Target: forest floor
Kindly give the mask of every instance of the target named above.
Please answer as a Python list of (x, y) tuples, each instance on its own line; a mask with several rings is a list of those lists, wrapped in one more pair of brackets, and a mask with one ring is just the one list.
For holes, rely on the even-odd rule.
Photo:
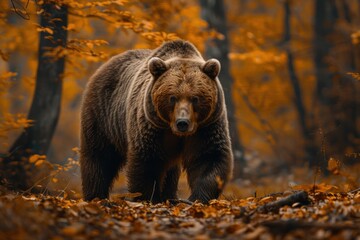
[(95, 200), (91, 202), (41, 194), (24, 194), (9, 191), (3, 188), (0, 192), (0, 239), (114, 239), (281, 239), (360, 239), (360, 189), (347, 193), (288, 191), (258, 198), (254, 197), (230, 200), (213, 200), (208, 204), (180, 202), (168, 202), (155, 205), (143, 202), (129, 202), (120, 197), (110, 200)]
[[(48, 239), (52, 240), (71, 239), (194, 239), (202, 240), (209, 239), (339, 239), (360, 240), (360, 195), (359, 180), (360, 164), (356, 164), (349, 168), (340, 167), (335, 161), (329, 161), (328, 169), (331, 174), (322, 178), (305, 168), (292, 168), (291, 173), (256, 175), (257, 167), (243, 179), (236, 179), (229, 183), (219, 200), (211, 200), (209, 204), (191, 203), (185, 200), (171, 201), (156, 205), (145, 202), (133, 202), (124, 200), (131, 196), (127, 193), (124, 174), (121, 174), (113, 189), (110, 200), (94, 200), (88, 203), (82, 200), (79, 187), (81, 186), (78, 162), (70, 158), (65, 165), (52, 164), (47, 161), (45, 156), (34, 155), (28, 161), (27, 174), (34, 179), (31, 189), (24, 192), (8, 190), (0, 180), (0, 240)], [(179, 186), (179, 197), (184, 198), (189, 195), (186, 178), (181, 176)]]

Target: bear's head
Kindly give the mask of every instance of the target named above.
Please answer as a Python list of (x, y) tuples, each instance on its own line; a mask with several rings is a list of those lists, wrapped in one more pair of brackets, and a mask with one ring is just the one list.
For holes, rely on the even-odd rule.
[(165, 61), (157, 57), (152, 57), (148, 62), (148, 69), (152, 76), (152, 86), (149, 92), (151, 99), (152, 105), (157, 116), (165, 125), (169, 126), (174, 134), (181, 136), (187, 136), (195, 133), (200, 126), (205, 124), (212, 119), (214, 113), (218, 107), (219, 97), (219, 85), (217, 77), (220, 71), (220, 65), (219, 61), (215, 59), (211, 59), (205, 62), (198, 60), (179, 58), (172, 59)]

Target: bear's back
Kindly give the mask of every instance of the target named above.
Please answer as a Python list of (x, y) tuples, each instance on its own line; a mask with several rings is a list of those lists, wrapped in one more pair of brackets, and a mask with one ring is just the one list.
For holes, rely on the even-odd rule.
[(167, 60), (172, 58), (203, 59), (200, 53), (196, 48), (194, 45), (187, 41), (181, 40), (174, 40), (176, 41), (171, 41), (163, 43), (159, 48), (153, 50), (152, 53), (151, 57), (158, 57), (162, 59), (163, 60)]
[(94, 74), (89, 81), (88, 88), (95, 88), (102, 93), (102, 89), (103, 90), (108, 92), (116, 89), (119, 82), (123, 82), (127, 80), (133, 76), (143, 63), (147, 57), (151, 54), (151, 50), (143, 49), (137, 50), (130, 50), (120, 54), (114, 56), (101, 66)]

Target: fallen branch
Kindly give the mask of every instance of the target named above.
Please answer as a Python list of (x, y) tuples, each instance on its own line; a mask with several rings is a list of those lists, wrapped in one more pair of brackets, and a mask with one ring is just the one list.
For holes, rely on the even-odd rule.
[(286, 206), (290, 206), (294, 204), (295, 203), (299, 203), (303, 205), (309, 204), (310, 201), (309, 200), (307, 192), (303, 191), (301, 191), (293, 194), (282, 199), (266, 204), (257, 208), (256, 211), (262, 213), (274, 212), (278, 212), (281, 207)]
[(355, 193), (359, 191), (360, 191), (360, 188), (356, 188), (358, 189), (355, 189), (351, 191), (347, 192), (350, 193)]
[(263, 222), (260, 224), (266, 227), (270, 230), (270, 231), (279, 233), (281, 232), (283, 233), (292, 231), (296, 229), (311, 229), (309, 228), (324, 229), (333, 231), (337, 231), (347, 229), (360, 229), (360, 225), (351, 223), (352, 224), (346, 223), (331, 223), (311, 222), (307, 222), (295, 220), (277, 220), (275, 221), (269, 221)]

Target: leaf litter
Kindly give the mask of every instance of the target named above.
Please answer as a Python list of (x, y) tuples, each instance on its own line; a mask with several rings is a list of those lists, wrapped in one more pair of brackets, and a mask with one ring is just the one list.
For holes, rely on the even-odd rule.
[(196, 202), (190, 205), (186, 201), (168, 202), (154, 205), (146, 202), (132, 202), (117, 198), (110, 200), (94, 200), (90, 202), (38, 194), (21, 195), (17, 193), (6, 191), (1, 191), (0, 202), (0, 239), (123, 239), (237, 239), (274, 239), (280, 236), (287, 239), (311, 237), (313, 239), (360, 239), (360, 190), (347, 193), (318, 192), (314, 193), (303, 191), (286, 192), (264, 197), (228, 200), (213, 200), (208, 204), (203, 204)]

